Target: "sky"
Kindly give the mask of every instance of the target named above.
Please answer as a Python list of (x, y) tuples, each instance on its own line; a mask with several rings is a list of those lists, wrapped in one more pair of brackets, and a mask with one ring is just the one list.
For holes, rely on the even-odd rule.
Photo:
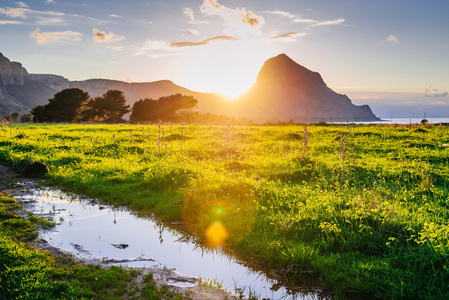
[(91, 78), (103, 78), (137, 82), (146, 82), (168, 79), (179, 85), (199, 92), (218, 92), (228, 96), (234, 96), (245, 91), (255, 82), (259, 70), (268, 58), (284, 53), (307, 68), (320, 73), (329, 87), (338, 92), (347, 94), (358, 104), (367, 103), (375, 106), (379, 95), (402, 95), (394, 99), (409, 105), (420, 101), (426, 105), (449, 107), (449, 1), (443, 0), (275, 0), (168, 0), (164, 1), (120, 0), (0, 0), (0, 52), (11, 60), (21, 62), (30, 73), (45, 73), (61, 75), (71, 80), (83, 80)]

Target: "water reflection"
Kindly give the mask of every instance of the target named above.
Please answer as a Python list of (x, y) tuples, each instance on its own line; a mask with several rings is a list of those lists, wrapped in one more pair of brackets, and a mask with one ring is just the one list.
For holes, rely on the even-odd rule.
[(168, 268), (174, 268), (180, 273), (192, 275), (219, 282), (224, 288), (242, 293), (255, 295), (262, 298), (281, 299), (319, 299), (318, 294), (298, 288), (287, 288), (275, 279), (275, 275), (259, 270), (253, 266), (249, 266), (232, 253), (220, 249), (212, 250), (201, 245), (178, 223), (165, 224), (153, 219), (140, 218), (125, 209), (115, 208), (90, 200), (68, 195), (57, 190), (47, 189), (36, 189), (22, 195), (21, 199), (26, 205), (27, 209), (38, 215), (51, 216), (57, 223), (57, 227), (41, 233), (41, 238), (46, 240), (52, 245), (72, 253), (77, 257), (86, 260), (96, 260), (130, 266), (138, 267), (153, 266), (158, 264)]

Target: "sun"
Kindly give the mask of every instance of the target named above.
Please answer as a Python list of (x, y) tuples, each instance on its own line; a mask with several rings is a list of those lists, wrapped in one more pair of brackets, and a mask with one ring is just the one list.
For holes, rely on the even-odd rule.
[(253, 44), (249, 45), (247, 41), (235, 42), (229, 42), (225, 41), (203, 47), (192, 53), (187, 62), (188, 66), (185, 71), (184, 85), (189, 89), (200, 92), (213, 92), (218, 93), (231, 100), (234, 99), (249, 89), (255, 83), (258, 73), (264, 62), (269, 55), (264, 51), (256, 50)]
[(200, 61), (198, 61), (190, 71), (189, 81), (188, 85), (194, 88), (194, 90), (202, 92), (213, 92), (221, 94), (227, 98), (231, 99), (236, 97), (248, 90), (254, 83), (257, 76), (257, 69), (251, 69), (250, 67), (240, 60), (215, 59), (211, 57), (209, 58), (204, 58)]

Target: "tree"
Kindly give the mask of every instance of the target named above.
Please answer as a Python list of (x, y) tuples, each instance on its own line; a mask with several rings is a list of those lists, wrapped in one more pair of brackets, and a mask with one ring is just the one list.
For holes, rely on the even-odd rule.
[(59, 122), (71, 122), (76, 121), (79, 115), (84, 104), (88, 101), (90, 97), (88, 93), (80, 89), (76, 88), (68, 88), (70, 89), (65, 89), (58, 93), (54, 95), (53, 99), (49, 99), (49, 104), (46, 105), (46, 109), (51, 115), (52, 121)]
[(6, 121), (8, 123), (12, 122), (11, 117), (10, 115), (5, 115), (2, 119), (2, 121)]
[(76, 88), (69, 88), (55, 94), (53, 98), (49, 99), (49, 103), (45, 105), (40, 105), (33, 108), (31, 112), (33, 116), (33, 121), (38, 122), (71, 122), (78, 121), (80, 117), (80, 113), (86, 102), (90, 97), (88, 93)]
[(20, 115), (18, 112), (15, 112), (10, 115), (6, 115), (1, 119), (11, 123), (17, 123), (18, 121), (18, 119)]
[(31, 114), (25, 114), (20, 118), (20, 122), (23, 123), (29, 123), (31, 122), (33, 118)]
[(100, 121), (108, 123), (117, 123), (125, 121), (121, 118), (130, 111), (129, 106), (130, 105), (126, 105), (126, 99), (122, 91), (116, 90), (109, 90), (101, 97), (97, 97), (89, 101), (86, 105), (85, 109), (82, 114), (82, 120), (89, 121)]
[(50, 120), (50, 116), (46, 110), (46, 105), (38, 105), (34, 107), (33, 107), (31, 111), (29, 112), (31, 113), (33, 122), (38, 123), (49, 122)]
[(138, 101), (134, 103), (130, 117), (130, 121), (133, 122), (158, 121), (159, 112), (158, 109), (158, 104), (157, 100), (146, 98), (145, 99), (141, 99)]
[(142, 99), (134, 103), (132, 111), (130, 118), (131, 122), (152, 121), (154, 122), (159, 120), (166, 121), (177, 121), (178, 117), (178, 113), (183, 110), (188, 110), (196, 107), (198, 100), (191, 96), (187, 96), (179, 94), (175, 94), (170, 96), (162, 97), (157, 100), (149, 99), (147, 98), (142, 100)]
[(15, 112), (10, 115), (11, 119), (11, 122), (16, 123), (17, 123), (19, 119), (20, 113), (16, 112)]

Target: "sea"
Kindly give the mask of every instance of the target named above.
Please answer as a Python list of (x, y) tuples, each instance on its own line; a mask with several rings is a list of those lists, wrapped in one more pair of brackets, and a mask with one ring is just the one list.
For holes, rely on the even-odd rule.
[[(352, 122), (354, 123), (361, 124), (420, 124), (421, 122), (424, 118), (381, 118), (381, 121), (356, 122)], [(436, 117), (434, 118), (425, 118), (428, 122), (426, 123), (430, 124), (449, 123), (449, 117)], [(343, 122), (338, 122), (341, 123), (345, 123)]]

